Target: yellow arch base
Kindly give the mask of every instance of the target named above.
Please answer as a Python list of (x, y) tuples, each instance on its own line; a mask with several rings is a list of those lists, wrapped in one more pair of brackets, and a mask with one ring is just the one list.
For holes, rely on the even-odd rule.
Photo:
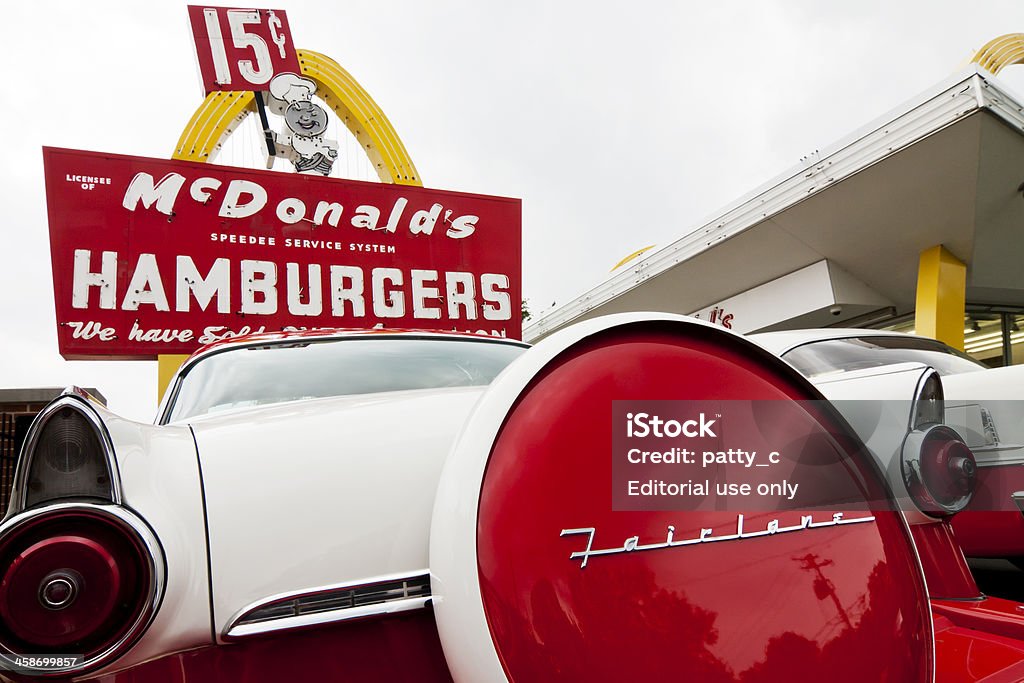
[(158, 401), (162, 398), (168, 387), (175, 373), (189, 356), (186, 354), (160, 354), (158, 357)]
[[(319, 94), (345, 124), (373, 164), (381, 182), (422, 187), (419, 175), (402, 141), (382, 110), (352, 76), (333, 60), (320, 53), (299, 49), (298, 54), (302, 74), (316, 82)], [(171, 158), (206, 163), (214, 158), (226, 139), (255, 107), (254, 93), (246, 91), (217, 91), (209, 94), (193, 115), (181, 135)], [(176, 354), (160, 354), (158, 358), (158, 399), (163, 396), (173, 375), (188, 356)]]
[(920, 252), (916, 299), (915, 330), (918, 335), (932, 337), (960, 350), (964, 350), (964, 326), (966, 283), (966, 265), (940, 244)]
[(1014, 33), (1000, 36), (988, 42), (979, 50), (971, 61), (978, 64), (993, 74), (997, 74), (1001, 70), (1007, 66), (1015, 64), (1024, 64), (1024, 33)]

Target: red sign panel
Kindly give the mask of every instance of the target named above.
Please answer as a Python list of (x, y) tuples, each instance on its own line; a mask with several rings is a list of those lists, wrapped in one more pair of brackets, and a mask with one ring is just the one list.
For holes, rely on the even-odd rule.
[(205, 92), (220, 90), (242, 91), (247, 90), (266, 90), (269, 82), (275, 75), (286, 72), (299, 73), (300, 68), (285, 12), (281, 10), (248, 9), (196, 6), (187, 6)]
[(321, 327), (402, 328), (467, 331), (514, 338), (521, 337), (521, 200), (419, 188), (44, 147), (44, 163), (60, 353), (67, 359), (124, 357), (151, 358), (164, 353), (190, 353), (200, 345), (244, 333)]

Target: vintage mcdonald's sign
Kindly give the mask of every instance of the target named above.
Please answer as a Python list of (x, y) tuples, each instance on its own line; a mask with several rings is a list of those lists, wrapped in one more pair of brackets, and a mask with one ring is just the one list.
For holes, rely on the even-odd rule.
[(242, 169), (190, 162), (45, 148), (44, 159), (60, 354), (69, 359), (122, 357), (151, 358), (164, 353), (189, 353), (202, 344), (247, 332), (322, 327), (392, 327), (468, 331), (516, 338), (520, 336), (521, 204), (520, 200), (414, 187)]

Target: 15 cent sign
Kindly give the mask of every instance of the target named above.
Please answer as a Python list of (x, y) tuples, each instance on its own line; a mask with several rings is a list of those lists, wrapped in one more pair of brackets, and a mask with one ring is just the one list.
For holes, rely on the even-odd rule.
[(244, 90), (265, 90), (270, 80), (276, 75), (287, 72), (299, 73), (300, 65), (291, 37), (286, 14), (283, 10), (239, 9), (219, 7), (189, 6), (188, 10), (202, 79), (205, 92), (221, 90), (237, 91)]
[(153, 358), (159, 353), (189, 353), (200, 345), (248, 332), (321, 327), (393, 327), (467, 331), (516, 338), (520, 337), (521, 200), (437, 190), (62, 149), (43, 148), (59, 346), (64, 358)]

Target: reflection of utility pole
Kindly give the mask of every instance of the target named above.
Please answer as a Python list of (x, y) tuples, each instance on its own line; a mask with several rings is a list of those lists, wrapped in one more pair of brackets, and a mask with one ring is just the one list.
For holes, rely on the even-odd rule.
[(801, 569), (815, 572), (814, 589), (816, 597), (821, 601), (830, 596), (839, 614), (848, 628), (852, 630), (853, 626), (846, 611), (843, 607), (836, 593), (835, 586), (823, 573), (820, 569), (834, 564), (832, 560), (819, 561), (818, 556), (810, 553), (802, 557), (792, 558), (801, 563)]

